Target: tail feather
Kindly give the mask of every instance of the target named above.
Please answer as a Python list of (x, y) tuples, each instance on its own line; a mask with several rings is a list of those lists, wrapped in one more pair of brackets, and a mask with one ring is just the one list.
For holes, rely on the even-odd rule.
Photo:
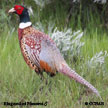
[(70, 77), (71, 78), (72, 78), (78, 82), (86, 86), (93, 92), (98, 96), (101, 98), (102, 101), (102, 99), (99, 93), (96, 88), (83, 78), (79, 75), (66, 64), (62, 64), (60, 70), (59, 68), (59, 72), (60, 72)]

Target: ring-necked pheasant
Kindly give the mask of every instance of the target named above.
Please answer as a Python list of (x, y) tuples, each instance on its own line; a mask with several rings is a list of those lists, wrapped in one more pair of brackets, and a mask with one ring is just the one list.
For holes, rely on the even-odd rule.
[(56, 72), (59, 72), (64, 74), (75, 80), (80, 83), (88, 87), (93, 92), (98, 96), (100, 97), (100, 95), (96, 88), (84, 79), (68, 66), (64, 59), (61, 55), (59, 50), (56, 46), (56, 45), (52, 39), (47, 35), (46, 34), (39, 31), (32, 27), (32, 22), (31, 24), (30, 20), (27, 8), (26, 8), (23, 6), (19, 5), (15, 5), (14, 8), (10, 9), (9, 12), (10, 13), (17, 13), (15, 14), (19, 15), (20, 21), (18, 32), (18, 36), (21, 50), (22, 54), (24, 58), (24, 59), (29, 66), (30, 68), (34, 69), (36, 73), (41, 74), (42, 74), (43, 71), (45, 71), (52, 76), (56, 74)]

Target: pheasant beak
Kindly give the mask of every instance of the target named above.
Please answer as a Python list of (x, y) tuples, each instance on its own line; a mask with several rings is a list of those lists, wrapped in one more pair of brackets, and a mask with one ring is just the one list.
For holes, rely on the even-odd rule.
[(9, 13), (13, 13), (17, 11), (13, 8), (12, 8), (7, 12)]

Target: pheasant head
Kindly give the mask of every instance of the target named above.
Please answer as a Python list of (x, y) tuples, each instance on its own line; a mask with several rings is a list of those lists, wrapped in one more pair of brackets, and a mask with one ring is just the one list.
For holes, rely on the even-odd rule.
[(27, 27), (27, 26), (31, 26), (32, 24), (30, 21), (29, 12), (28, 14), (28, 9), (23, 6), (19, 5), (16, 5), (7, 12), (9, 13), (14, 13), (18, 15), (20, 19), (20, 21), (19, 28), (23, 29)]

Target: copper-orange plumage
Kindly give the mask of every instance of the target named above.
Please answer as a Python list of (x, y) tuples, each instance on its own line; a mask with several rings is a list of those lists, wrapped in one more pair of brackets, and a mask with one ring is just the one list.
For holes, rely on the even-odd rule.
[(22, 54), (26, 63), (30, 66), (29, 67), (39, 74), (42, 74), (43, 71), (45, 71), (50, 75), (52, 76), (56, 74), (56, 72), (59, 72), (64, 74), (75, 80), (80, 83), (86, 86), (98, 96), (100, 97), (100, 95), (99, 93), (93, 85), (92, 85), (79, 75), (73, 70), (71, 69), (65, 61), (63, 57), (60, 53), (59, 49), (57, 48), (55, 43), (49, 36), (44, 33), (39, 31), (32, 27), (32, 23), (30, 21), (29, 15), (27, 10), (28, 9), (23, 6), (19, 5), (15, 5), (14, 8), (10, 9), (9, 12), (10, 13), (17, 13), (15, 14), (19, 15), (20, 21), (18, 32), (18, 37)]

